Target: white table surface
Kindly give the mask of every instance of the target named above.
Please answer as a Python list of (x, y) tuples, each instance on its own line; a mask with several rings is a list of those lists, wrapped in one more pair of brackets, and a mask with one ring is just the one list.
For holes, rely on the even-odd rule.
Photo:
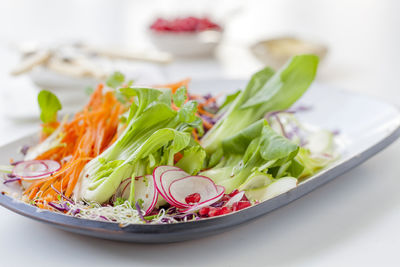
[[(287, 34), (292, 34), (321, 40), (330, 47), (329, 57), (322, 63), (318, 78), (320, 82), (368, 94), (398, 105), (400, 104), (400, 37), (398, 28), (400, 21), (398, 1), (263, 1), (181, 1), (176, 9), (177, 1), (62, 1), (4, 1), (0, 2), (0, 97), (0, 143), (5, 143), (38, 128), (35, 121), (10, 119), (8, 107), (10, 102), (23, 109), (18, 99), (28, 100), (36, 94), (27, 78), (13, 78), (7, 75), (16, 58), (6, 49), (13, 43), (32, 40), (43, 41), (82, 39), (94, 42), (130, 44), (145, 47), (147, 43), (144, 28), (152, 14), (163, 14), (175, 10), (183, 13), (194, 8), (196, 15), (209, 10), (217, 17), (231, 12), (225, 42), (218, 53), (218, 61), (209, 60), (177, 62), (162, 71), (167, 81), (190, 76), (200, 79), (214, 77), (245, 78), (260, 66), (244, 48), (259, 38)], [(204, 266), (399, 266), (400, 226), (400, 143), (397, 142), (362, 165), (306, 196), (274, 212), (225, 233), (194, 241), (163, 245), (127, 244), (95, 239), (64, 232), (20, 216), (0, 207), (0, 266), (124, 266)]]

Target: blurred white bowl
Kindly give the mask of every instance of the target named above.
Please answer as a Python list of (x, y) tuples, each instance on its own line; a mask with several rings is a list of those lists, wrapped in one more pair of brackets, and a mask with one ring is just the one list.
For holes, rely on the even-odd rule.
[(279, 38), (264, 40), (259, 42), (255, 44), (251, 47), (252, 52), (259, 60), (265, 64), (275, 68), (279, 68), (286, 63), (287, 60), (296, 55), (303, 54), (314, 54), (319, 56), (321, 62), (328, 52), (328, 48), (324, 45), (316, 42), (300, 39), (292, 37), (283, 37)]
[(218, 45), (221, 41), (222, 37), (222, 31), (210, 30), (199, 32), (192, 33), (186, 32), (157, 32), (149, 29), (149, 35), (150, 39), (155, 46), (161, 51), (168, 52), (176, 56), (183, 57), (191, 57), (208, 56), (212, 55)]
[(86, 104), (89, 98), (86, 88), (90, 87), (94, 88), (100, 81), (93, 78), (81, 78), (64, 75), (48, 69), (44, 67), (36, 67), (30, 74), (31, 79), (36, 86), (37, 86), (39, 90), (45, 89), (50, 91), (57, 95), (61, 102), (63, 106), (62, 113), (74, 113)]

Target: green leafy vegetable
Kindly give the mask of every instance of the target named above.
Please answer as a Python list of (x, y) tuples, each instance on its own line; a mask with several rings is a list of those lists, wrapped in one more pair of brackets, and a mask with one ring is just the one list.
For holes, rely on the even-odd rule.
[(187, 91), (186, 87), (182, 86), (183, 87), (178, 88), (173, 96), (173, 101), (175, 105), (179, 108), (184, 104), (187, 98)]
[[(76, 195), (88, 201), (105, 202), (112, 196), (123, 179), (130, 177), (134, 178), (141, 175), (150, 174), (154, 168), (160, 165), (174, 165), (174, 154), (194, 146), (199, 146), (191, 138), (190, 133), (195, 125), (194, 114), (196, 110), (189, 101), (183, 108), (184, 116), (171, 108), (171, 97), (167, 105), (165, 94), (170, 96), (169, 92), (150, 88), (124, 88), (119, 90), (122, 94), (135, 98), (135, 102), (131, 106), (126, 122), (127, 126), (115, 143), (97, 157), (89, 162), (82, 173), (80, 181), (81, 185)], [(203, 165), (203, 159), (199, 156), (193, 164), (192, 170)], [(131, 183), (130, 203), (135, 203), (134, 194), (134, 183)]]
[(234, 93), (230, 94), (226, 96), (225, 100), (220, 107), (220, 109), (223, 109), (231, 104), (237, 97), (238, 96), (241, 94), (241, 90), (238, 90)]
[(124, 82), (125, 80), (125, 76), (120, 72), (114, 72), (108, 79), (107, 78), (106, 85), (114, 89), (116, 89), (121, 86)]
[(201, 173), (211, 178), (218, 184), (225, 186), (227, 192), (230, 192), (248, 181), (249, 177), (256, 175), (260, 176), (260, 173), (264, 173), (266, 181), (264, 183), (266, 184), (270, 178), (267, 174), (271, 170), (275, 168), (285, 168), (282, 172), (286, 172), (288, 168), (292, 163), (294, 158), (298, 152), (299, 147), (277, 133), (270, 128), (265, 120), (254, 123), (233, 136), (223, 144), (223, 157), (220, 163), (213, 168)]
[(188, 123), (190, 123), (196, 120), (197, 117), (195, 113), (196, 113), (198, 104), (196, 101), (191, 101), (193, 100), (186, 102), (183, 106), (178, 112), (178, 115), (181, 121)]
[(47, 123), (56, 122), (57, 120), (57, 112), (62, 109), (62, 106), (59, 100), (56, 95), (51, 92), (44, 90), (42, 90), (38, 95), (38, 102), (40, 110), (40, 117), (43, 123)]
[(318, 57), (313, 55), (302, 55), (293, 57), (281, 70), (275, 73), (272, 69), (266, 68), (253, 75), (245, 90), (238, 95), (231, 103), (222, 117), (217, 123), (202, 139), (202, 143), (208, 153), (211, 154), (217, 151), (223, 140), (228, 138), (263, 117), (267, 112), (286, 109), (292, 105), (307, 89), (315, 78), (318, 62)]

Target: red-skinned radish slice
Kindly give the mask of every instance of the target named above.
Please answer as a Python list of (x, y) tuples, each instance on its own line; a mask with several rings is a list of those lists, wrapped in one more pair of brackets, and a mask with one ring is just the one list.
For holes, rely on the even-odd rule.
[(235, 203), (240, 202), (243, 197), (245, 193), (244, 191), (240, 191), (227, 201), (224, 206), (229, 207), (230, 207)]
[(57, 161), (49, 160), (32, 160), (30, 161), (23, 161), (16, 164), (12, 170), (12, 174), (24, 180), (30, 180), (41, 179), (50, 176), (61, 168), (61, 165)]
[[(173, 166), (160, 166), (153, 170), (153, 177), (155, 185), (158, 191), (168, 203), (180, 209), (184, 212), (194, 211), (201, 208), (201, 207), (211, 205), (220, 199), (223, 195), (225, 191), (225, 187), (216, 185), (210, 178), (203, 176), (190, 176), (189, 174), (178, 168)], [(186, 203), (185, 198), (196, 193), (200, 195), (200, 199), (199, 203)]]
[(169, 187), (170, 184), (175, 180), (184, 177), (189, 176), (191, 176), (179, 168), (178, 167), (170, 166), (160, 166), (156, 168), (155, 168), (153, 172), (153, 178), (158, 191), (166, 201), (170, 204), (181, 208), (182, 207), (180, 204), (173, 200), (171, 198), (168, 191)]
[(142, 200), (142, 208), (145, 212), (145, 215), (147, 215), (151, 213), (151, 212), (154, 208), (157, 202), (158, 198), (158, 192), (154, 184), (154, 181), (152, 175), (147, 175), (143, 177), (139, 177), (134, 181), (135, 195), (135, 201), (136, 201)]
[[(155, 206), (157, 202), (159, 194), (154, 184), (153, 175), (147, 175), (145, 176), (140, 176), (135, 178), (134, 186), (135, 194), (135, 201), (143, 200), (139, 202), (141, 202), (142, 208), (145, 212), (145, 216), (151, 213)], [(125, 199), (129, 199), (130, 193), (131, 177), (123, 180), (117, 190), (116, 195)]]
[(216, 185), (217, 191), (217, 195), (212, 198), (205, 201), (197, 204), (182, 210), (180, 210), (181, 212), (186, 213), (193, 212), (207, 206), (211, 205), (221, 199), (224, 194), (225, 190), (224, 186)]
[(214, 197), (218, 194), (216, 186), (214, 182), (210, 178), (203, 176), (188, 176), (183, 178), (175, 179), (170, 185), (169, 190), (169, 194), (172, 200), (180, 205), (184, 207), (190, 207), (195, 204), (190, 204), (186, 202), (185, 198), (190, 195), (197, 193), (200, 195), (200, 199), (199, 203), (206, 201)]
[(163, 189), (162, 188), (161, 179), (161, 175), (165, 172), (171, 170), (181, 170), (177, 167), (171, 166), (158, 166), (160, 167), (156, 167), (153, 171), (153, 178), (155, 186), (157, 189), (157, 190), (166, 201), (168, 201), (165, 193)]
[(183, 205), (182, 206), (182, 202), (180, 202), (173, 198), (170, 193), (169, 188), (170, 190), (170, 185), (177, 180), (187, 177), (191, 176), (190, 175), (182, 170), (171, 170), (164, 172), (161, 176), (161, 183), (162, 189), (165, 194), (167, 198), (166, 200), (172, 205), (173, 205), (179, 208), (183, 208), (187, 206)]

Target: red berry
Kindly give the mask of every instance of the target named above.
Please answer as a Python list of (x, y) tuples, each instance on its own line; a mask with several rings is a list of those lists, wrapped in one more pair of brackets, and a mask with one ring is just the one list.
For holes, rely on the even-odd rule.
[(204, 216), (208, 215), (208, 214), (210, 210), (210, 208), (208, 207), (204, 207), (199, 210), (199, 214), (200, 216)]
[(201, 197), (200, 198), (200, 194), (198, 193), (194, 193), (190, 195), (189, 195), (185, 198), (185, 202), (188, 204), (194, 204), (199, 202)]

